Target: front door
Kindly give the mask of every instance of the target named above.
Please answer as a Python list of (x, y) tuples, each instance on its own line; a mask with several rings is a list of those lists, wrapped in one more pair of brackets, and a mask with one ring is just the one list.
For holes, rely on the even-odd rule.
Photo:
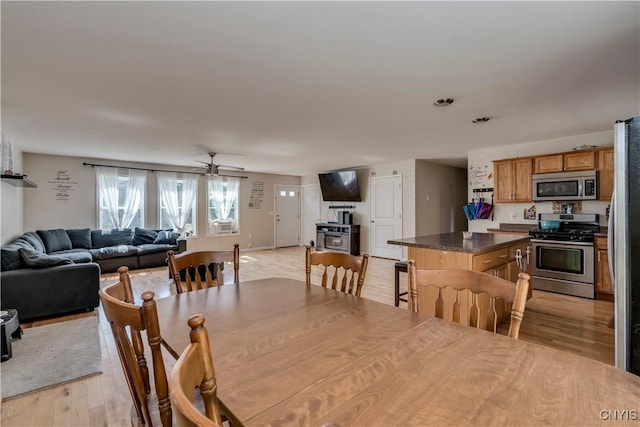
[(373, 256), (394, 259), (400, 259), (402, 255), (402, 248), (398, 245), (389, 245), (387, 241), (393, 239), (402, 238), (402, 179), (400, 175), (394, 175), (386, 177), (372, 177), (370, 180), (370, 192), (371, 196), (370, 213), (371, 226), (370, 229), (370, 254)]
[(298, 246), (300, 243), (300, 217), (299, 213), (300, 203), (300, 186), (276, 185), (275, 191), (276, 221), (276, 247)]

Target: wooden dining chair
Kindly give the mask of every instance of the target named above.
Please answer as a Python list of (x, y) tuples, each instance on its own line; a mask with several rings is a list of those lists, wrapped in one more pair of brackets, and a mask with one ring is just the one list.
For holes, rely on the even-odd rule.
[[(137, 424), (149, 426), (161, 424), (166, 427), (172, 425), (172, 411), (169, 397), (167, 376), (161, 350), (161, 339), (154, 293), (150, 291), (142, 293), (143, 306), (135, 305), (127, 267), (119, 267), (119, 281), (99, 291), (103, 310), (111, 328), (120, 360), (133, 401), (132, 420), (137, 420)], [(146, 331), (148, 345), (151, 353), (155, 388), (155, 396), (151, 393), (149, 371), (146, 360), (141, 332)]]
[(169, 268), (172, 277), (178, 294), (185, 292), (222, 285), (223, 281), (222, 265), (226, 262), (233, 262), (234, 274), (234, 283), (239, 283), (239, 244), (235, 243), (233, 251), (208, 251), (188, 252), (177, 255), (172, 251), (167, 252)]
[[(360, 296), (363, 287), (367, 269), (369, 255), (365, 254), (361, 257), (339, 252), (312, 252), (311, 247), (306, 245), (305, 261), (306, 283), (311, 285), (311, 267), (314, 265), (324, 266), (322, 277), (322, 286), (337, 290), (354, 295)], [(329, 286), (329, 275), (331, 275), (331, 281)]]
[[(516, 284), (489, 274), (468, 270), (417, 270), (414, 260), (409, 260), (409, 285), (408, 306), (411, 311), (424, 313), (465, 325), (497, 332), (499, 317), (496, 307), (499, 298), (506, 303), (511, 303), (510, 320), (508, 336), (517, 339), (524, 313), (529, 285), (530, 275), (520, 272)], [(480, 302), (482, 298), (488, 301), (488, 306)]]
[[(176, 421), (180, 427), (193, 426), (222, 426), (222, 420), (219, 401), (217, 397), (217, 385), (207, 330), (204, 325), (205, 319), (203, 315), (197, 314), (189, 317), (188, 324), (191, 329), (189, 346), (183, 351), (171, 372), (169, 383), (171, 401), (175, 409)], [(195, 403), (195, 392), (198, 388), (204, 412)]]

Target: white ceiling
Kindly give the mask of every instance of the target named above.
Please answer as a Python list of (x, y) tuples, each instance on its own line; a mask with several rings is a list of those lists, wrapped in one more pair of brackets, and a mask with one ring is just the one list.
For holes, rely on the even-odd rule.
[[(88, 2), (1, 2), (2, 128), (22, 151), (178, 165), (196, 165), (195, 160), (208, 161), (207, 150), (228, 153), (215, 158), (220, 163), (242, 166), (251, 171), (299, 175), (409, 158), (430, 159), (464, 166), (467, 150), (611, 130), (615, 120), (640, 114), (640, 2)], [(432, 101), (442, 97), (454, 97), (455, 104), (438, 110)], [(492, 117), (488, 123), (474, 125), (470, 120), (480, 116)]]

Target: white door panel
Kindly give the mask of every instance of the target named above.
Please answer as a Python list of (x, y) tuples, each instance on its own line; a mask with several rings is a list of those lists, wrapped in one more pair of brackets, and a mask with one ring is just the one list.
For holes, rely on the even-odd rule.
[(300, 189), (298, 186), (276, 185), (275, 192), (276, 197), (275, 201), (276, 209), (276, 247), (298, 246), (300, 242), (300, 217), (299, 213), (300, 207)]
[(389, 245), (386, 241), (402, 237), (402, 178), (398, 175), (386, 177), (372, 177), (370, 181), (371, 197), (370, 211), (371, 224), (370, 231), (371, 235), (370, 244), (370, 254), (374, 256), (393, 259), (400, 259), (402, 255), (402, 248), (397, 245)]

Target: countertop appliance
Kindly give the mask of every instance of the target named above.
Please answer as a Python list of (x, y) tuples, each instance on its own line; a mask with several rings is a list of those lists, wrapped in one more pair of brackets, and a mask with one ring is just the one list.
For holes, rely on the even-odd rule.
[(539, 225), (552, 221), (559, 221), (559, 227), (551, 229), (541, 228), (529, 231), (533, 247), (532, 266), (532, 280), (533, 288), (537, 289), (593, 299), (595, 295), (595, 266), (594, 233), (599, 230), (599, 214), (539, 214)]
[(568, 172), (538, 174), (532, 175), (532, 187), (533, 201), (593, 200), (597, 199), (597, 175), (595, 170), (588, 171)]
[(640, 180), (640, 116), (615, 123), (614, 132), (614, 150), (615, 162), (614, 189), (609, 220), (609, 251), (610, 265), (614, 286), (615, 308), (615, 358), (616, 366), (640, 376), (640, 261)]

